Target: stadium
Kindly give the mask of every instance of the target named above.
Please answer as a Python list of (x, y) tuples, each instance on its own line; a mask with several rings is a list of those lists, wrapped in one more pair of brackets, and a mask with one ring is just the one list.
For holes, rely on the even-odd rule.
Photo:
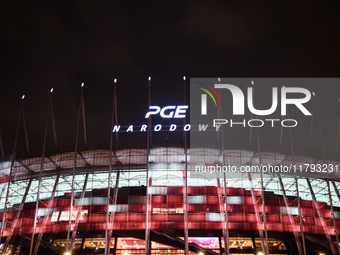
[[(86, 139), (86, 125), (84, 125), (84, 144), (78, 141), (81, 118), (85, 121), (84, 101), (82, 88), (78, 119), (77, 138), (74, 148), (45, 148), (48, 124), (45, 131), (44, 145), (41, 152), (17, 153), (15, 147), (12, 155), (3, 157), (0, 166), (1, 249), (3, 254), (154, 254), (257, 254), (340, 254), (338, 233), (340, 229), (340, 183), (336, 176), (331, 178), (325, 174), (338, 172), (338, 161), (321, 153), (301, 153), (295, 150), (273, 150), (261, 147), (242, 149), (237, 146), (193, 148), (188, 146), (187, 133), (183, 130), (183, 139), (179, 142), (151, 140), (153, 133), (150, 128), (144, 143), (118, 143), (118, 132), (112, 133), (109, 146), (90, 146)], [(238, 171), (231, 173), (227, 171), (216, 171), (220, 165), (238, 170), (249, 169), (253, 166), (266, 166), (297, 167), (293, 174), (280, 171)], [(47, 122), (52, 118), (52, 127), (55, 131), (53, 110), (52, 89), (50, 99)], [(112, 127), (117, 123), (117, 101), (115, 97), (113, 106)], [(319, 174), (311, 177), (303, 173), (308, 166)], [(150, 118), (147, 126), (152, 127)], [(20, 115), (24, 107), (23, 102)]]

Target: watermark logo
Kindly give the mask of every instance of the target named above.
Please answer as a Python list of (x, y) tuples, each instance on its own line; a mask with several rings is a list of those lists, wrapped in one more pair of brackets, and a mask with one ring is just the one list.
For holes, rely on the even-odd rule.
[[(308, 116), (312, 115), (306, 108), (303, 104), (307, 103), (311, 98), (311, 92), (305, 88), (295, 87), (280, 87), (281, 93), (281, 116), (287, 115), (287, 105), (291, 104), (296, 106), (304, 115)], [(245, 97), (243, 92), (238, 86), (230, 84), (216, 84), (212, 87), (206, 84), (202, 83), (203, 84), (212, 90), (218, 98), (222, 107), (222, 102), (220, 97), (214, 88), (217, 89), (226, 89), (230, 91), (233, 99), (233, 115), (245, 115)], [(247, 105), (250, 112), (256, 115), (261, 116), (265, 116), (273, 114), (277, 110), (278, 106), (278, 88), (273, 86), (272, 90), (272, 98), (265, 98), (261, 100), (271, 100), (272, 104), (269, 109), (261, 110), (254, 108), (253, 87), (247, 87)], [(207, 94), (201, 94), (201, 115), (207, 115)], [(216, 106), (216, 101), (212, 94), (207, 90), (203, 88), (198, 88), (208, 93), (213, 100)], [(289, 94), (297, 94), (302, 97), (296, 98), (289, 98)]]
[[(214, 102), (215, 106), (217, 106), (216, 100), (215, 99), (211, 92), (206, 89), (201, 87), (196, 87), (199, 89), (207, 93), (201, 95), (201, 114), (203, 115), (207, 115), (207, 95), (208, 94)], [(196, 82), (203, 85), (210, 89), (216, 96), (217, 97), (219, 101), (221, 106), (223, 105), (221, 99), (219, 95), (215, 89), (209, 85), (201, 82)]]

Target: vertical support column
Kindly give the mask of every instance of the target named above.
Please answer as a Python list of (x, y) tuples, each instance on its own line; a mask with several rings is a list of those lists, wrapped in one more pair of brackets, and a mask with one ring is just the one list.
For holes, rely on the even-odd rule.
[[(248, 176), (251, 188), (251, 193), (255, 211), (257, 223), (258, 228), (261, 241), (262, 250), (265, 255), (268, 255), (268, 250), (267, 248), (268, 246), (266, 221), (265, 206), (264, 196), (263, 179), (262, 171), (260, 172), (261, 186), (261, 196), (260, 200), (262, 200), (263, 216), (264, 222), (261, 220), (260, 215), (258, 211), (257, 205), (259, 200), (256, 200), (256, 197), (254, 191), (251, 173), (248, 173)], [(259, 166), (261, 163), (261, 153), (260, 149), (259, 132), (258, 127), (257, 130), (257, 144), (259, 160)], [(262, 226), (265, 231), (265, 235), (266, 241), (265, 243), (263, 233)], [(249, 146), (251, 142), (251, 132), (250, 134), (249, 141)], [(252, 80), (251, 83), (254, 87), (254, 83)], [(253, 116), (253, 114), (251, 114), (251, 119)], [(253, 102), (255, 101), (254, 99)]]
[(57, 149), (58, 147), (57, 135), (56, 128), (55, 117), (54, 108), (53, 99), (52, 97), (51, 108), (52, 122), (53, 134), (55, 146)]
[(26, 141), (26, 146), (28, 154), (29, 152), (29, 142), (27, 128), (26, 120), (25, 107), (25, 103), (23, 106), (23, 117), (22, 115), (23, 119), (24, 129)]
[(72, 179), (71, 193), (70, 206), (69, 219), (68, 226), (67, 239), (66, 248), (66, 252), (68, 252), (73, 249), (72, 248), (69, 244), (71, 227), (72, 213), (74, 202), (74, 190), (75, 178), (77, 163), (78, 146), (78, 142), (79, 130), (81, 113), (82, 109), (83, 99), (83, 89), (84, 83), (82, 83), (81, 86), (81, 91), (79, 107), (77, 124), (76, 137), (75, 148), (74, 157), (74, 161)]
[[(225, 235), (224, 246), (225, 254), (228, 255), (229, 255), (229, 237), (228, 220), (228, 210), (227, 187), (226, 177), (226, 173), (224, 171), (224, 191), (225, 197), (224, 195), (225, 213)], [(225, 163), (225, 161), (223, 164), (224, 167)], [(224, 152), (224, 149), (223, 150)], [(223, 157), (224, 159), (224, 156)]]
[(287, 197), (286, 194), (283, 182), (280, 173), (279, 176), (279, 180), (281, 188), (283, 195), (285, 206), (286, 206), (289, 218), (291, 227), (292, 227), (293, 232), (296, 244), (298, 248), (299, 252), (300, 255), (307, 255), (303, 253), (301, 245), (298, 234), (294, 229), (295, 223), (291, 213), (289, 209), (289, 202)]
[(42, 174), (44, 166), (44, 161), (46, 145), (46, 141), (48, 128), (49, 116), (50, 114), (51, 104), (53, 96), (52, 91), (53, 93), (53, 89), (51, 89), (50, 92), (50, 98), (48, 108), (46, 123), (45, 128), (44, 139), (43, 144), (43, 148), (41, 160), (39, 176), (39, 181), (38, 185), (36, 203), (35, 210), (35, 214), (33, 224), (33, 230), (31, 239), (30, 250), (29, 254), (32, 255), (34, 243), (34, 239), (35, 235), (36, 227), (38, 216), (39, 203), (40, 199), (39, 197), (40, 195), (40, 191), (42, 178)]
[(296, 191), (297, 195), (298, 209), (299, 214), (300, 228), (301, 235), (303, 246), (303, 254), (306, 255), (306, 249), (304, 233), (303, 226), (303, 221), (301, 209), (301, 203), (299, 193), (298, 181), (296, 176), (295, 174)]
[[(227, 187), (227, 183), (226, 172), (223, 173), (224, 183), (224, 187), (223, 185), (224, 191), (224, 196), (225, 212), (224, 216), (225, 223), (225, 227), (224, 246), (225, 254), (228, 255), (229, 255), (229, 237), (228, 218), (228, 200)], [(225, 157), (224, 150), (225, 152), (224, 145), (224, 133), (222, 128), (222, 150), (223, 162), (223, 166), (225, 166)]]
[[(115, 121), (115, 125), (118, 125), (118, 114), (117, 110), (118, 112), (117, 105), (117, 89), (116, 82), (117, 84), (117, 79), (114, 79), (114, 105)], [(119, 144), (119, 135), (117, 131), (116, 133), (116, 143), (118, 147)]]
[[(112, 163), (112, 159), (113, 147), (112, 149), (113, 143), (113, 131), (112, 133), (115, 114), (115, 108), (116, 104), (115, 100), (116, 88), (116, 81), (115, 79), (114, 86), (112, 113), (111, 124), (110, 145), (109, 168), (108, 179), (107, 200), (106, 222), (105, 241), (106, 239), (105, 251), (105, 255), (109, 255), (110, 249), (110, 245), (106, 245), (109, 244), (112, 236), (112, 230), (109, 230), (109, 220), (110, 222), (109, 208), (111, 200), (111, 177)], [(117, 136), (118, 132), (116, 132), (116, 139), (117, 141)]]
[(251, 194), (254, 207), (257, 223), (257, 225), (261, 241), (261, 243), (262, 251), (265, 252), (266, 250), (266, 246), (265, 246), (263, 233), (262, 226), (263, 226), (260, 217), (257, 206), (258, 202), (255, 195), (253, 185), (251, 173), (248, 173), (248, 177), (250, 184), (251, 190)]
[(185, 199), (184, 197), (185, 203), (185, 228), (184, 232), (185, 236), (185, 255), (188, 255), (189, 253), (189, 242), (188, 223), (188, 178), (187, 159), (187, 150), (186, 139), (185, 142), (185, 180)]
[(21, 116), (22, 110), (23, 110), (24, 102), (25, 95), (22, 96), (22, 101), (20, 109), (16, 132), (14, 144), (10, 170), (7, 186), (6, 198), (5, 200), (3, 216), (2, 218), (0, 230), (0, 241), (2, 236), (5, 222), (6, 218), (6, 208), (8, 203), (8, 199), (10, 186), (11, 181), (13, 172), (13, 168), (15, 159), (15, 155), (17, 142), (19, 129)]
[[(186, 124), (186, 118), (184, 118), (183, 121), (183, 135), (184, 143), (185, 163), (185, 167), (184, 171), (185, 179), (184, 177), (185, 193), (184, 200), (185, 204), (184, 227), (185, 255), (189, 255), (189, 242), (188, 223), (188, 171), (187, 158), (188, 160), (187, 153), (188, 150), (187, 145), (187, 138), (186, 131), (184, 131), (184, 127)], [(183, 87), (183, 101), (185, 105), (186, 103), (186, 83), (185, 81), (186, 79), (184, 75), (183, 80), (184, 80)]]
[(317, 104), (316, 100), (315, 93), (313, 92), (315, 107), (316, 117), (318, 122), (318, 126), (320, 138), (322, 151), (323, 155), (323, 160), (325, 160), (325, 156), (324, 145), (322, 136), (321, 127), (320, 121), (319, 118)]
[[(112, 205), (114, 206), (114, 210), (111, 213), (109, 219), (109, 223), (115, 224), (114, 223), (115, 211), (115, 206), (117, 203), (118, 193), (119, 189), (118, 188), (119, 184), (120, 170), (118, 170), (117, 173), (115, 186), (113, 198)], [(108, 231), (108, 238), (111, 242), (112, 232), (113, 232), (110, 228)], [(108, 249), (108, 253), (110, 251), (109, 247)], [(116, 246), (116, 240), (115, 242), (115, 248)], [(117, 238), (116, 236), (115, 241)], [(112, 253), (115, 254), (115, 253), (116, 252)]]
[(306, 178), (307, 183), (312, 196), (313, 201), (315, 209), (316, 209), (317, 213), (318, 216), (320, 220), (325, 233), (327, 239), (329, 243), (333, 255), (336, 255), (336, 251), (334, 247), (333, 242), (329, 234), (327, 234), (326, 224), (325, 223), (322, 214), (320, 213), (319, 206), (317, 203), (317, 201), (313, 190), (310, 182), (308, 178)]
[[(227, 181), (226, 172), (223, 172), (223, 178), (224, 186), (223, 184), (224, 202), (224, 206), (225, 208), (224, 213), (224, 217), (225, 229), (223, 230), (224, 246), (224, 254), (229, 255), (229, 238), (228, 217), (228, 202), (227, 185)], [(221, 150), (222, 162), (223, 166), (222, 167), (226, 165), (225, 158), (225, 153), (224, 132), (223, 127), (217, 132), (218, 136), (220, 131), (221, 133), (221, 138), (222, 142), (220, 145)], [(222, 118), (223, 112), (223, 108), (222, 110), (220, 103), (218, 106), (218, 118)], [(250, 129), (249, 143), (251, 140), (251, 135), (252, 131)], [(220, 78), (218, 78), (218, 83), (220, 83)], [(219, 140), (219, 137), (217, 137), (217, 144)]]
[[(223, 195), (221, 195), (221, 186), (219, 178), (217, 178), (217, 185), (218, 191), (219, 203), (221, 219), (223, 219), (223, 216), (226, 214), (224, 213), (226, 209), (224, 207), (228, 208), (227, 207), (223, 200)], [(226, 233), (226, 231), (222, 229), (223, 239), (224, 243), (226, 244), (228, 240)], [(227, 252), (229, 249), (228, 250), (225, 244), (224, 250), (224, 254), (227, 254)], [(221, 255), (222, 255), (223, 251), (222, 252), (221, 239), (220, 242), (220, 251)], [(225, 189), (224, 192), (226, 192)], [(226, 195), (225, 198), (226, 200)], [(227, 221), (226, 224), (227, 226)]]
[[(111, 213), (109, 218), (109, 222), (114, 225), (115, 211), (115, 206), (117, 203), (118, 194), (119, 188), (120, 169), (118, 169), (117, 172), (116, 177), (116, 181), (114, 191), (113, 200), (112, 198), (113, 209), (114, 209)], [(117, 88), (116, 84), (117, 80), (116, 78), (114, 81), (114, 97), (113, 104), (114, 110), (112, 114), (114, 114), (115, 120), (115, 125), (118, 125), (117, 104)], [(117, 237), (115, 237), (115, 244), (113, 254), (115, 254), (116, 253)], [(118, 136), (118, 132), (116, 132), (116, 144), (118, 148), (119, 143)], [(111, 228), (109, 231), (108, 229), (108, 236), (111, 240), (113, 230), (112, 232)], [(111, 161), (110, 166), (112, 169), (112, 158), (110, 158)], [(112, 131), (111, 133), (111, 143), (112, 143)], [(111, 151), (112, 149), (112, 144), (111, 144), (110, 149)], [(113, 124), (113, 117), (112, 119), (112, 126)], [(105, 251), (108, 252), (109, 255), (109, 251)], [(111, 193), (110, 196), (111, 198)], [(108, 209), (109, 211), (109, 206)]]
[(77, 233), (77, 229), (78, 227), (81, 214), (82, 206), (85, 195), (88, 178), (88, 171), (85, 176), (84, 184), (81, 196), (79, 202), (80, 205), (78, 206), (77, 215), (75, 222), (75, 226), (73, 230), (70, 245), (70, 249), (71, 251), (74, 245), (75, 239)]
[(82, 118), (83, 122), (84, 136), (84, 141), (86, 149), (88, 148), (87, 141), (87, 136), (86, 125), (85, 112), (84, 97), (84, 93), (83, 89), (84, 83), (82, 83), (81, 86), (81, 98)]
[[(304, 233), (303, 226), (303, 220), (301, 210), (301, 203), (299, 193), (298, 181), (295, 172), (295, 180), (297, 196), (298, 208), (300, 225), (300, 229), (302, 241), (303, 249), (303, 254), (306, 255), (306, 249)], [(291, 127), (289, 127), (290, 140), (292, 157), (292, 164), (295, 165), (295, 153), (293, 140), (292, 131)], [(310, 133), (309, 142), (308, 146), (310, 146), (311, 140), (312, 131), (313, 123), (313, 116), (312, 117)], [(287, 113), (288, 119), (289, 117), (289, 113)], [(313, 109), (313, 113), (314, 115), (314, 107)], [(299, 251), (301, 255), (300, 248), (299, 250)]]
[[(281, 149), (283, 138), (283, 127), (281, 124), (280, 137), (280, 143), (279, 141), (280, 149)], [(283, 115), (282, 114), (281, 121), (281, 122), (285, 119)]]
[[(268, 245), (268, 241), (267, 224), (265, 206), (265, 199), (263, 181), (263, 174), (262, 170), (260, 170), (261, 186), (262, 207), (263, 215), (263, 222), (265, 234), (265, 252), (264, 250), (265, 255), (267, 255), (269, 254)], [(261, 167), (262, 163), (261, 153), (260, 144), (259, 133), (259, 129), (257, 128), (257, 144), (258, 148), (259, 164)]]
[[(250, 126), (249, 139), (249, 143), (248, 144), (249, 148), (250, 148), (252, 140), (252, 126)], [(253, 119), (253, 114), (251, 111), (251, 114), (250, 119)], [(252, 86), (254, 86), (254, 81), (251, 81)]]
[(23, 197), (20, 205), (17, 212), (12, 225), (9, 236), (7, 236), (5, 243), (2, 250), (2, 253), (5, 253), (7, 249), (9, 243), (13, 235), (13, 233), (16, 227), (17, 227), (17, 223), (18, 221), (24, 206), (25, 201), (31, 185), (32, 181), (32, 179), (30, 179), (27, 187)]
[[(252, 138), (252, 126), (250, 126), (249, 137), (249, 142), (248, 145), (250, 149)], [(250, 119), (253, 119), (253, 113), (251, 113), (251, 115)]]
[[(297, 195), (298, 207), (299, 214), (300, 228), (301, 235), (303, 248), (303, 254), (306, 255), (306, 247), (304, 234), (303, 225), (303, 221), (301, 209), (301, 203), (299, 193), (298, 181), (295, 173), (295, 179)], [(293, 139), (292, 133), (292, 129), (293, 128), (289, 127), (290, 140), (291, 144), (291, 149), (293, 161), (292, 163), (295, 165), (295, 153)], [(312, 131), (312, 125), (311, 127), (311, 133)], [(313, 112), (314, 114), (314, 110), (313, 108)], [(310, 146), (310, 142), (309, 140), (309, 144)], [(312, 122), (313, 124), (313, 119)], [(289, 115), (288, 116), (289, 118)]]
[[(47, 207), (50, 208), (52, 207), (54, 198), (55, 197), (55, 193), (59, 182), (60, 174), (58, 174), (53, 188), (50, 200), (49, 199)], [(41, 239), (42, 241), (43, 232), (40, 232), (36, 241), (35, 247), (33, 253), (33, 255), (36, 255), (38, 251), (40, 245)], [(48, 216), (49, 215), (45, 216), (43, 223), (43, 229), (46, 225), (48, 220)], [(49, 210), (49, 212), (47, 213), (49, 213), (53, 212)]]
[(330, 188), (329, 179), (327, 179), (327, 184), (329, 197), (331, 210), (331, 214), (333, 222), (334, 227), (334, 231), (336, 238), (336, 242), (337, 246), (338, 254), (340, 254), (340, 249), (338, 233), (336, 223), (334, 212), (333, 204), (332, 199), (331, 192)]
[(310, 149), (311, 142), (313, 129), (314, 117), (314, 110), (315, 112), (314, 108), (314, 104), (313, 106), (312, 113), (311, 122), (309, 136), (308, 145), (308, 149)]
[[(150, 237), (149, 220), (149, 202), (150, 204), (149, 197), (149, 163), (150, 147), (150, 143), (152, 140), (151, 129), (152, 131), (151, 122), (151, 115), (148, 120), (147, 144), (147, 152), (146, 173), (146, 215), (145, 236), (145, 254), (147, 255), (151, 254), (151, 248), (149, 244)], [(148, 85), (148, 102), (149, 108), (151, 105), (151, 76), (147, 79), (149, 80)]]

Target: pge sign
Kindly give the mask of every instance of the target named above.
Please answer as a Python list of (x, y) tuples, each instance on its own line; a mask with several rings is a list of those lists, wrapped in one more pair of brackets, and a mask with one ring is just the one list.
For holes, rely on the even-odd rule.
[(166, 106), (161, 108), (160, 106), (151, 106), (149, 107), (149, 111), (146, 113), (145, 118), (149, 118), (151, 114), (152, 115), (156, 115), (158, 114), (163, 118), (185, 118), (186, 116), (186, 112), (188, 108), (188, 106), (186, 105), (181, 105), (177, 106), (173, 105), (169, 105), (171, 106)]

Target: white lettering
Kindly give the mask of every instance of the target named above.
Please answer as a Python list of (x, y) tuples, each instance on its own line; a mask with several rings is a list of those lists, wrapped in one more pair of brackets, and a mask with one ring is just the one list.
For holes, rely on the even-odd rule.
[[(298, 122), (294, 119), (286, 119), (281, 121), (281, 125), (284, 127), (293, 127), (297, 126)], [(283, 124), (287, 121), (289, 122), (293, 122), (296, 124), (294, 125), (287, 125)]]
[(253, 101), (253, 89), (252, 87), (248, 87), (248, 107), (251, 112), (256, 115), (269, 115), (273, 113), (276, 109), (278, 104), (277, 95), (277, 88), (275, 87), (273, 88), (272, 93), (272, 105), (270, 109), (266, 110), (258, 110), (254, 108)]
[[(253, 127), (262, 127), (264, 125), (264, 121), (260, 119), (252, 119), (248, 121), (248, 126)], [(262, 123), (259, 125), (252, 125), (249, 123), (255, 122), (257, 122), (255, 121)]]
[(159, 106), (151, 106), (150, 105), (149, 110), (155, 110), (153, 111), (149, 111), (145, 116), (145, 118), (149, 118), (150, 115), (155, 115), (159, 113), (161, 109)]
[(158, 132), (159, 131), (161, 130), (162, 126), (163, 125), (158, 124), (154, 127), (154, 131)]
[(279, 121), (279, 119), (265, 119), (265, 121), (271, 121), (272, 124), (271, 127), (274, 127), (274, 121)]
[(218, 124), (227, 124), (228, 122), (228, 120), (224, 119), (214, 119), (213, 122), (213, 127), (217, 126), (215, 125)]
[(244, 125), (242, 126), (245, 127), (246, 123), (245, 124), (245, 120), (244, 118), (243, 122), (234, 122), (231, 118), (230, 123), (231, 128), (232, 127), (234, 123), (235, 125), (238, 124)]
[[(311, 94), (309, 90), (303, 88), (291, 87), (284, 87), (282, 88), (281, 89), (281, 115), (286, 115), (286, 108), (287, 104), (294, 104), (306, 115), (312, 115), (302, 104), (307, 102), (310, 100), (311, 96)], [(287, 99), (287, 93), (301, 93), (305, 95), (305, 97), (304, 98), (296, 99)]]
[(208, 126), (208, 124), (204, 125), (205, 124), (199, 124), (199, 131), (206, 131), (206, 130)]
[(177, 127), (177, 125), (173, 124), (171, 124), (169, 130), (170, 131), (175, 131)]
[(160, 113), (161, 117), (166, 118), (172, 118), (174, 113), (174, 111), (170, 111), (169, 114), (167, 114), (163, 113), (167, 110), (171, 109), (175, 109), (177, 107), (175, 106), (165, 106), (167, 107), (163, 107)]
[(113, 128), (112, 132), (119, 132), (121, 126), (119, 125), (117, 126), (116, 124)]
[(188, 108), (188, 106), (187, 105), (183, 105), (181, 106), (177, 106), (177, 107), (174, 118), (185, 118), (186, 114), (185, 116), (186, 111)]

